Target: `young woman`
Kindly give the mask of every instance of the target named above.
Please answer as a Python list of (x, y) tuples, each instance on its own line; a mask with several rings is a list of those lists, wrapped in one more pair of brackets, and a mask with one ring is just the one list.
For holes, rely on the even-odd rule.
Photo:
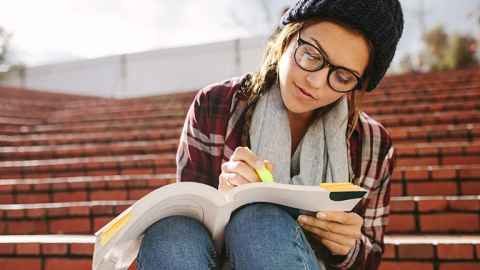
[(257, 72), (209, 86), (199, 92), (189, 110), (181, 137), (177, 155), (177, 181), (197, 181), (225, 190), (260, 180), (254, 170), (266, 167), (273, 173), (276, 182), (303, 185), (317, 185), (322, 182), (351, 182), (360, 185), (369, 191), (366, 199), (362, 200), (352, 212), (327, 212), (309, 216), (299, 214), (297, 210), (270, 204), (252, 204), (235, 211), (225, 231), (225, 256), (217, 256), (209, 233), (202, 224), (190, 218), (178, 216), (161, 219), (146, 231), (137, 262), (140, 269), (216, 269), (222, 266), (235, 269), (377, 269), (383, 252), (383, 238), (389, 210), (390, 180), (394, 165), (395, 154), (391, 139), (384, 127), (359, 109), (358, 104), (363, 94), (374, 89), (383, 77), (391, 62), (403, 29), (403, 16), (399, 0), (301, 0), (283, 16), (281, 28), (269, 41), (261, 68)]

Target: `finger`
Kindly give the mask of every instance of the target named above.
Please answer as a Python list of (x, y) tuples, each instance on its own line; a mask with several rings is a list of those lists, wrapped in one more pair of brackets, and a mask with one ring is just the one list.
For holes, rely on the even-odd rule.
[(316, 227), (325, 231), (339, 234), (357, 239), (360, 238), (361, 232), (361, 226), (355, 225), (346, 225), (335, 222), (328, 221), (304, 215), (299, 215), (299, 223), (304, 223), (311, 226)]
[(234, 186), (226, 179), (225, 178), (224, 174), (221, 174), (219, 177), (219, 185), (218, 189), (221, 191), (227, 191), (231, 190)]
[(318, 218), (324, 220), (331, 221), (346, 225), (362, 225), (363, 223), (363, 218), (361, 217), (357, 214), (353, 212), (349, 213), (345, 212), (318, 212), (316, 216)]
[(232, 155), (230, 159), (233, 161), (242, 161), (248, 164), (249, 166), (258, 171), (264, 169), (265, 165), (263, 159), (259, 159), (248, 147), (237, 147)]
[(253, 168), (252, 168), (244, 162), (242, 161), (228, 161), (230, 162), (225, 162), (222, 166), (222, 170), (223, 172), (240, 174), (242, 176), (250, 182), (255, 182), (260, 181), (260, 180), (257, 175)]
[(222, 173), (226, 176), (224, 176), (227, 183), (233, 186), (239, 186), (241, 185), (250, 183), (249, 181), (242, 176), (238, 174), (234, 173)]
[(353, 247), (348, 247), (329, 240), (327, 239), (322, 239), (321, 242), (330, 250), (332, 254), (337, 255), (342, 255), (344, 256), (348, 254)]
[(351, 247), (356, 244), (355, 243), (356, 239), (354, 239), (354, 238), (331, 232), (325, 231), (316, 227), (311, 226), (306, 224), (301, 227), (308, 231), (317, 236), (317, 238), (322, 239), (326, 239), (333, 242), (337, 243), (337, 244), (346, 246)]

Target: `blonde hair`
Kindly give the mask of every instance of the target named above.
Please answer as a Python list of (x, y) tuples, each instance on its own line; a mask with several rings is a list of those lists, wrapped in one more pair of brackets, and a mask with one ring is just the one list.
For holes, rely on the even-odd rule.
[[(296, 22), (285, 25), (282, 29), (278, 29), (273, 33), (268, 42), (265, 50), (262, 63), (258, 71), (253, 73), (243, 82), (242, 91), (248, 95), (248, 104), (254, 103), (263, 92), (268, 90), (276, 82), (278, 74), (278, 62), (292, 40), (295, 36), (305, 25), (318, 22), (323, 20), (316, 19), (303, 22)], [(361, 103), (366, 92), (365, 90), (368, 85), (368, 76), (364, 79), (363, 88), (358, 91), (353, 91), (347, 94), (349, 117), (347, 131), (347, 139), (350, 138), (358, 122), (361, 110)], [(367, 39), (370, 51), (369, 63), (365, 72), (367, 74), (373, 62), (373, 46)], [(319, 109), (318, 113), (325, 113), (332, 109), (341, 99)], [(343, 26), (355, 33), (362, 33), (340, 22), (334, 20), (332, 21)], [(251, 116), (251, 112), (247, 117), (248, 121)]]

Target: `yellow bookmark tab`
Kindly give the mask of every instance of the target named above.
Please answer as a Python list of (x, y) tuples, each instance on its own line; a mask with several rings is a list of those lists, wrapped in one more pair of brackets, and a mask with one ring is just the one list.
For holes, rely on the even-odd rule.
[(129, 221), (131, 216), (130, 211), (113, 223), (107, 228), (105, 230), (100, 236), (100, 242), (102, 246), (106, 245), (115, 234)]
[(266, 183), (270, 183), (274, 182), (273, 177), (273, 176), (269, 170), (264, 166), (263, 169), (259, 170), (256, 171), (262, 182)]

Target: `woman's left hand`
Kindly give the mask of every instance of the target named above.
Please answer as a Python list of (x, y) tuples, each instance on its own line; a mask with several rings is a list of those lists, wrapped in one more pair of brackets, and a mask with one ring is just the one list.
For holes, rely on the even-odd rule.
[(333, 255), (347, 255), (355, 245), (356, 241), (360, 239), (361, 235), (361, 228), (363, 224), (363, 218), (357, 214), (352, 212), (351, 213), (341, 212), (318, 212), (315, 217), (305, 215), (301, 215), (298, 217), (298, 221), (302, 228), (310, 232), (314, 238), (320, 241), (330, 250)]

